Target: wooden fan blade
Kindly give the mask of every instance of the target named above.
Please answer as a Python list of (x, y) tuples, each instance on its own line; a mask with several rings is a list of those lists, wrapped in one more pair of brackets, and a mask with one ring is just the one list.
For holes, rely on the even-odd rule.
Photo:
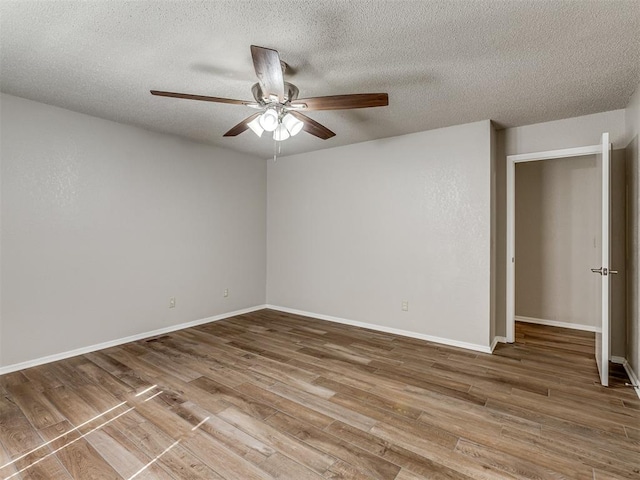
[(328, 110), (351, 109), (375, 107), (384, 106), (388, 105), (388, 93), (366, 93), (364, 94), (338, 95), (332, 96), (316, 97), (304, 99), (297, 99), (291, 102), (291, 106), (301, 106), (306, 104), (306, 108), (302, 107), (305, 110)]
[(153, 95), (185, 99), (213, 102), (218, 103), (222, 103), (240, 105), (247, 105), (254, 104), (255, 102), (231, 99), (216, 97), (198, 95), (179, 93), (162, 91), (152, 90), (149, 92)]
[(259, 116), (262, 112), (257, 112), (242, 121), (233, 127), (227, 132), (222, 136), (229, 137), (236, 136), (240, 134), (249, 129), (248, 123), (249, 123)]
[(326, 127), (312, 119), (296, 111), (291, 110), (287, 113), (289, 113), (299, 120), (303, 122), (304, 124), (303, 130), (315, 136), (324, 140), (328, 139), (336, 135), (335, 133), (330, 130)]
[(263, 92), (266, 95), (275, 95), (281, 103), (284, 102), (284, 81), (281, 62), (278, 52), (275, 50), (252, 45), (251, 50), (255, 72), (257, 76)]

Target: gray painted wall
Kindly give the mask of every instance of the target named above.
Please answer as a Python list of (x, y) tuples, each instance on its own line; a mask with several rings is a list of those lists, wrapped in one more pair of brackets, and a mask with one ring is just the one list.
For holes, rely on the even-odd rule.
[[(600, 133), (609, 130), (615, 148), (625, 147), (628, 184), (628, 357), (637, 373), (640, 366), (638, 316), (638, 139), (640, 94), (636, 92), (628, 109), (499, 131), (492, 146), (489, 122), (475, 123), (285, 158), (269, 164), (268, 206), (265, 162), (256, 158), (79, 114), (6, 95), (1, 95), (0, 249), (1, 255), (0, 364), (5, 365), (265, 303), (265, 284), (269, 303), (487, 346), (493, 333), (504, 336), (504, 215), (505, 155), (597, 143)], [(495, 294), (491, 294), (491, 233), (495, 227)], [(491, 177), (491, 156), (497, 151), (494, 186)], [(169, 296), (177, 297), (177, 308), (167, 309)], [(400, 301), (409, 300), (409, 312), (400, 312)], [(491, 301), (495, 301), (495, 323), (491, 321)], [(222, 299), (222, 289), (230, 288), (230, 298)]]
[(627, 172), (627, 242), (627, 359), (636, 375), (640, 375), (640, 241), (639, 237), (640, 199), (640, 85), (632, 97), (626, 110), (626, 124), (628, 144), (626, 148)]
[[(266, 162), (258, 158), (139, 129), (7, 95), (1, 95), (1, 219), (2, 365), (8, 365), (265, 303), (266, 272)], [(167, 308), (171, 296), (176, 297), (176, 308)], [(223, 298), (223, 289), (230, 289), (230, 297)]]
[[(490, 200), (491, 194), (490, 121), (473, 123), (282, 158), (268, 165), (268, 253), (267, 300), (270, 304), (434, 336), (486, 347), (490, 341)], [(402, 300), (409, 301), (409, 312), (400, 311)]]
[(601, 133), (610, 132), (610, 141), (616, 149), (624, 148), (626, 144), (625, 117), (625, 109), (620, 109), (601, 113), (505, 129), (504, 133), (505, 155), (528, 153), (600, 144)]

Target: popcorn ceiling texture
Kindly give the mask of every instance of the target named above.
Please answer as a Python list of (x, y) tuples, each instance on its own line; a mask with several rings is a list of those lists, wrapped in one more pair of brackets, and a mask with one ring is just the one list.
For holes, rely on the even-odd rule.
[(640, 3), (636, 1), (487, 1), (251, 1), (170, 2), (148, 1), (0, 1), (0, 89), (6, 93), (113, 120), (266, 157), (272, 153), (273, 141), (247, 132), (236, 138), (222, 138), (223, 132), (254, 112), (246, 107), (153, 97), (148, 90), (156, 89), (251, 100), (250, 87), (255, 81), (249, 47), (253, 44), (277, 49), (294, 71), (286, 78), (300, 88), (300, 97), (384, 91), (389, 93), (390, 107), (364, 110), (313, 112), (309, 115), (338, 134), (326, 142), (304, 133), (282, 143), (282, 155), (287, 155), (491, 118), (504, 128), (624, 108), (640, 80)]

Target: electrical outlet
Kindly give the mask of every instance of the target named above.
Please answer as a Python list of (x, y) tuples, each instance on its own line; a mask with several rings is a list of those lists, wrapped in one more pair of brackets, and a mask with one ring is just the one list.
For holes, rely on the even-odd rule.
[(176, 304), (176, 298), (174, 297), (170, 297), (169, 302), (169, 308), (175, 308)]
[(227, 288), (225, 288), (223, 294), (223, 295), (225, 298), (229, 296), (229, 289)]
[(402, 301), (401, 308), (402, 311), (408, 311), (409, 309), (408, 301)]

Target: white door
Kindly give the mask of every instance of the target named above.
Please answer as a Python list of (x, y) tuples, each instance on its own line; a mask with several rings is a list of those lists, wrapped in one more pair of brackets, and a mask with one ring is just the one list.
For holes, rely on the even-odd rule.
[(601, 150), (599, 154), (602, 173), (602, 199), (601, 264), (600, 268), (593, 268), (592, 272), (599, 274), (601, 278), (601, 321), (596, 332), (595, 356), (602, 386), (608, 386), (610, 350), (610, 275), (618, 272), (610, 269), (610, 152), (609, 133), (603, 133), (601, 143)]

